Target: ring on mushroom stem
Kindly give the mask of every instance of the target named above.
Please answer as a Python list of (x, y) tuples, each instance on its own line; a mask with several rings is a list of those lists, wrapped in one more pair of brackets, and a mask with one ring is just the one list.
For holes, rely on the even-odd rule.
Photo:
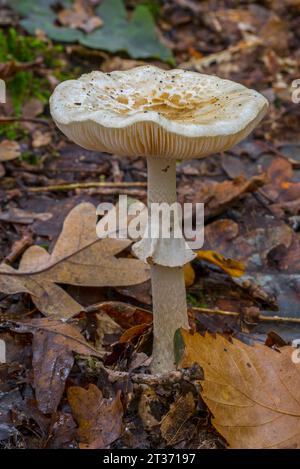
[[(68, 80), (57, 86), (50, 100), (50, 110), (55, 123), (69, 138), (86, 149), (102, 151), (123, 156), (143, 156), (147, 158), (148, 172), (148, 206), (156, 202), (171, 205), (176, 201), (176, 160), (202, 157), (228, 149), (244, 138), (256, 127), (267, 111), (268, 102), (261, 94), (240, 84), (213, 76), (182, 70), (165, 71), (153, 66), (141, 66), (127, 71), (106, 73), (94, 72), (84, 75), (77, 80)], [(133, 247), (135, 254), (151, 266), (154, 327), (153, 359), (151, 368), (153, 372), (165, 372), (175, 368), (173, 339), (176, 330), (180, 327), (189, 328), (188, 321), (183, 266), (195, 256), (182, 238), (144, 238)], [(176, 212), (172, 224), (172, 229), (178, 222)], [(151, 227), (151, 214), (147, 226)]]

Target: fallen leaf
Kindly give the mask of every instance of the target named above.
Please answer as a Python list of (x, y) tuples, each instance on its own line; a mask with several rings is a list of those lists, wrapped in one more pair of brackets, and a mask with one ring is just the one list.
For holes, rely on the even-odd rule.
[(234, 57), (241, 53), (245, 55), (252, 52), (261, 45), (261, 41), (258, 37), (254, 37), (247, 40), (242, 40), (238, 42), (238, 43), (216, 53), (208, 54), (210, 55), (201, 58), (193, 57), (186, 62), (180, 64), (180, 68), (187, 69), (192, 69), (197, 71), (201, 73), (202, 72), (213, 64), (215, 63), (219, 64), (233, 61)]
[(65, 382), (74, 363), (73, 352), (83, 355), (92, 355), (98, 357), (103, 357), (103, 352), (102, 354), (89, 344), (75, 327), (57, 320), (46, 318), (41, 319), (33, 319), (29, 321), (11, 322), (6, 323), (10, 329), (19, 333), (30, 332), (34, 336), (32, 345), (33, 353), (33, 357), (32, 362), (34, 374), (34, 385), (38, 408), (45, 414), (55, 412), (65, 389)]
[[(171, 62), (175, 61), (169, 48), (164, 45), (157, 34), (155, 22), (150, 8), (145, 5), (138, 5), (133, 9), (130, 20), (123, 0), (102, 0), (101, 4), (96, 7), (94, 16), (87, 18), (83, 21), (85, 15), (82, 9), (77, 7), (77, 11), (73, 8), (63, 11), (58, 18), (68, 26), (57, 26), (57, 15), (50, 6), (56, 3), (52, 0), (37, 4), (34, 0), (29, 0), (21, 3), (16, 0), (11, 0), (11, 7), (24, 17), (20, 23), (25, 30), (31, 34), (47, 35), (51, 39), (61, 42), (78, 42), (87, 47), (112, 52), (125, 51), (133, 58), (155, 58)], [(74, 29), (75, 26), (84, 30)], [(76, 1), (77, 5), (82, 2)], [(103, 26), (99, 27), (101, 22)]]
[(93, 14), (93, 10), (85, 3), (81, 0), (75, 0), (71, 7), (66, 9), (61, 10), (58, 14), (58, 19), (61, 24), (68, 27), (81, 29), (87, 33), (91, 32), (104, 24), (100, 17)]
[(13, 160), (20, 156), (21, 153), (19, 144), (17, 142), (8, 140), (2, 140), (0, 143), (0, 163), (3, 162)]
[(293, 347), (284, 347), (280, 349), (280, 353), (260, 344), (249, 346), (235, 339), (230, 342), (220, 335), (214, 337), (207, 333), (203, 336), (196, 334), (192, 335), (182, 329), (177, 334), (177, 351), (180, 357), (179, 363), (180, 367), (189, 367), (196, 363), (204, 369), (204, 380), (201, 384), (203, 389), (201, 395), (213, 415), (213, 425), (226, 440), (231, 448), (253, 449), (258, 448), (300, 448), (300, 364), (292, 361), (292, 354), (297, 352)]
[(267, 178), (265, 174), (254, 176), (250, 179), (247, 179), (242, 175), (230, 181), (216, 182), (200, 182), (192, 185), (188, 184), (179, 187), (179, 202), (189, 202), (200, 201), (205, 204), (205, 216), (207, 219), (218, 215), (222, 213), (237, 202), (241, 197), (250, 192), (254, 192), (261, 187), (267, 182)]
[(149, 387), (145, 387), (142, 391), (139, 402), (138, 407), (138, 414), (142, 421), (144, 426), (147, 430), (151, 430), (155, 427), (158, 427), (161, 419), (161, 416), (159, 410), (161, 406), (159, 397), (155, 390)]
[(0, 264), (0, 291), (9, 294), (20, 292), (30, 293), (36, 306), (42, 313), (62, 318), (66, 320), (82, 311), (83, 307), (69, 296), (57, 283), (81, 286), (99, 287), (104, 286), (118, 286), (142, 283), (150, 276), (143, 262), (135, 259), (119, 258), (114, 257), (131, 244), (131, 240), (107, 239), (100, 240), (96, 236), (96, 211), (94, 205), (87, 203), (82, 203), (75, 207), (66, 217), (63, 228), (51, 255), (46, 250), (39, 246), (32, 246), (23, 254), (18, 271), (4, 264)]
[(223, 255), (211, 250), (201, 250), (196, 252), (197, 258), (205, 261), (215, 265), (219, 267), (228, 274), (233, 277), (240, 277), (244, 275), (245, 271), (245, 265), (241, 262), (229, 258), (225, 258)]
[(103, 350), (104, 342), (107, 335), (111, 336), (115, 336), (115, 335), (119, 337), (122, 333), (122, 329), (119, 324), (117, 324), (108, 314), (104, 313), (102, 314), (96, 314), (96, 319), (97, 323), (96, 328), (96, 348), (99, 350)]
[(63, 412), (58, 412), (52, 416), (51, 421), (51, 425), (48, 434), (46, 448), (53, 449), (67, 449), (74, 448), (75, 438), (76, 424), (71, 414)]
[(170, 409), (166, 415), (163, 419), (160, 427), (162, 436), (166, 441), (168, 445), (173, 445), (188, 436), (185, 431), (189, 430), (186, 425), (187, 420), (192, 416), (195, 410), (195, 399), (192, 393), (188, 391), (188, 393), (184, 395), (180, 395), (172, 405), (171, 403)]
[(119, 343), (132, 343), (133, 341), (147, 330), (150, 328), (149, 324), (141, 324), (134, 326), (124, 332), (119, 339)]
[(139, 324), (151, 324), (153, 319), (152, 313), (151, 312), (141, 308), (121, 302), (112, 301), (110, 302), (104, 302), (91, 307), (92, 308), (87, 308), (87, 312), (96, 312), (100, 315), (101, 314), (107, 314), (112, 318), (124, 329), (128, 329), (135, 326)]
[(51, 142), (52, 137), (51, 132), (42, 132), (39, 130), (38, 130), (34, 132), (32, 136), (33, 140), (32, 141), (32, 146), (35, 148), (39, 148), (50, 144)]
[(107, 447), (120, 436), (122, 429), (122, 425), (123, 407), (120, 398), (120, 391), (114, 399), (104, 399), (101, 390), (93, 384), (89, 384), (88, 389), (75, 386), (68, 389), (68, 400), (72, 410), (72, 413), (79, 426), (77, 433), (79, 441), (79, 447), (82, 449), (102, 449)]
[[(172, 61), (173, 57), (171, 52), (165, 45), (161, 43), (155, 29), (155, 23), (151, 12), (146, 5), (137, 5), (133, 11), (130, 20), (128, 21), (126, 8), (122, 0), (104, 0), (96, 10), (96, 12), (102, 19), (104, 23), (103, 27), (82, 38), (80, 41), (82, 45), (92, 48), (106, 50), (113, 53), (124, 50), (133, 58), (147, 58), (152, 57), (168, 61)], [(109, 42), (106, 38), (109, 37)]]

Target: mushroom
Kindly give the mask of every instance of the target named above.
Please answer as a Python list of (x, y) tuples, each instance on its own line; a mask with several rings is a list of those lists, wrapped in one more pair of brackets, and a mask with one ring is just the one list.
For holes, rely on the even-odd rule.
[[(153, 66), (142, 66), (126, 71), (117, 71), (109, 73), (95, 72), (84, 75), (77, 80), (69, 80), (58, 85), (50, 99), (50, 106), (52, 117), (62, 132), (75, 142), (85, 148), (119, 155), (147, 157), (148, 175), (148, 208), (154, 203), (165, 203), (169, 206), (176, 202), (176, 160), (199, 158), (228, 149), (247, 136), (256, 127), (266, 112), (269, 103), (261, 94), (240, 84), (213, 76), (178, 69), (165, 71)], [(144, 237), (132, 247), (135, 254), (150, 265), (152, 286), (154, 331), (152, 372), (165, 372), (175, 368), (173, 343), (175, 331), (180, 327), (189, 328), (183, 266), (195, 257), (182, 236), (165, 239), (159, 231), (161, 226), (155, 225), (150, 211), (148, 225), (158, 236), (150, 238)], [(168, 224), (171, 231), (181, 225), (177, 210)]]

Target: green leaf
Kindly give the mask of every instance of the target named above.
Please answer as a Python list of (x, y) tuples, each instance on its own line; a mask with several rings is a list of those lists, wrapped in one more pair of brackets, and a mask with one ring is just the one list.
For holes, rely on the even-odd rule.
[(122, 0), (105, 0), (97, 10), (97, 12), (104, 22), (103, 27), (97, 30), (80, 40), (81, 44), (91, 48), (107, 50), (113, 52), (126, 51), (132, 58), (147, 58), (151, 57), (168, 61), (173, 61), (173, 55), (167, 47), (160, 43), (155, 28), (155, 23), (152, 15), (147, 7), (142, 5), (137, 6), (133, 13), (131, 20), (128, 22), (125, 8)]
[(35, 0), (11, 0), (10, 5), (16, 12), (23, 16), (30, 16), (34, 15), (41, 16), (48, 16), (48, 20), (55, 19), (55, 13), (51, 10), (50, 6), (57, 2), (54, 0), (39, 0), (39, 3)]
[(97, 30), (80, 40), (81, 44), (94, 49), (103, 49), (112, 52), (126, 51), (132, 58), (146, 58), (151, 57), (168, 61), (173, 61), (173, 56), (169, 49), (160, 43), (155, 28), (155, 23), (149, 10), (146, 6), (142, 5), (137, 6), (132, 15), (131, 21), (128, 21), (124, 5), (121, 0), (105, 0), (96, 11), (104, 22), (103, 27)]
[[(42, 29), (50, 39), (63, 42), (78, 42), (87, 47), (95, 49), (101, 49), (113, 53), (124, 51), (133, 58), (155, 58), (163, 60), (173, 64), (174, 60), (171, 51), (161, 43), (157, 35), (155, 23), (149, 8), (145, 5), (138, 5), (135, 9), (130, 20), (127, 17), (127, 11), (122, 0), (104, 0), (95, 12), (103, 19), (104, 25), (87, 35), (77, 29), (55, 26), (56, 17), (55, 12), (50, 7), (56, 4), (56, 0), (41, 0), (37, 2), (33, 0), (21, 0), (23, 1), (12, 0), (12, 7), (20, 14), (26, 18), (21, 21), (21, 25), (31, 34), (35, 34), (37, 29)], [(69, 4), (70, 0), (63, 0), (62, 4)]]
[(56, 26), (42, 15), (33, 15), (28, 18), (21, 21), (20, 23), (28, 33), (34, 35), (39, 28), (51, 39), (56, 41), (67, 42), (73, 43), (79, 41), (84, 35), (80, 30), (64, 27), (60, 27)]

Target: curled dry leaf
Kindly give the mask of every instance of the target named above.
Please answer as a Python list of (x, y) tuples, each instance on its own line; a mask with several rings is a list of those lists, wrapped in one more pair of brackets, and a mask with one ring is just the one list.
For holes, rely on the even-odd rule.
[(201, 384), (203, 389), (202, 396), (213, 415), (213, 425), (227, 441), (231, 448), (300, 448), (300, 364), (292, 360), (295, 349), (291, 347), (284, 347), (278, 352), (259, 344), (249, 346), (235, 339), (230, 342), (220, 335), (214, 337), (207, 333), (203, 336), (196, 334), (192, 335), (182, 329), (176, 333), (176, 349), (181, 367), (189, 367), (196, 363), (204, 369), (204, 380)]
[(75, 207), (68, 215), (65, 220), (62, 231), (58, 239), (51, 255), (46, 250), (39, 246), (32, 246), (24, 253), (18, 270), (4, 264), (0, 264), (0, 291), (9, 294), (24, 292), (31, 294), (33, 300), (38, 309), (44, 314), (58, 317), (66, 320), (82, 311), (83, 307), (69, 296), (58, 284), (64, 284), (93, 287), (108, 286), (120, 286), (138, 284), (143, 282), (149, 278), (149, 272), (147, 266), (140, 260), (114, 257), (131, 244), (131, 240), (121, 239), (99, 239), (96, 235), (96, 209), (91, 203), (82, 203)]
[(141, 335), (146, 331), (149, 329), (150, 325), (148, 324), (139, 324), (128, 329), (122, 334), (119, 340), (119, 343), (130, 343), (134, 341)]
[(87, 312), (96, 312), (100, 315), (101, 314), (107, 314), (113, 319), (124, 329), (128, 329), (137, 325), (152, 324), (153, 316), (151, 312), (141, 308), (121, 302), (112, 301), (108, 301), (94, 305), (89, 308), (87, 308)]
[(225, 258), (223, 255), (211, 250), (201, 250), (197, 252), (197, 258), (205, 261), (215, 265), (219, 267), (228, 274), (233, 277), (240, 277), (244, 275), (245, 271), (245, 265), (241, 262), (229, 258)]
[(65, 382), (74, 363), (73, 352), (84, 355), (91, 355), (101, 358), (103, 355), (88, 343), (77, 329), (73, 326), (54, 319), (43, 318), (41, 319), (33, 319), (29, 321), (17, 322), (9, 322), (8, 327), (13, 330), (20, 333), (29, 332), (34, 336), (32, 345), (33, 351), (33, 357), (32, 362), (34, 374), (34, 385), (36, 397), (39, 409), (45, 414), (55, 412), (65, 389)]
[(77, 434), (80, 449), (99, 449), (106, 448), (120, 436), (122, 428), (123, 407), (120, 398), (120, 391), (114, 399), (104, 399), (101, 390), (93, 384), (89, 384), (88, 389), (75, 386), (68, 389), (68, 399), (74, 417), (79, 426)]
[(205, 204), (205, 218), (209, 219), (218, 215), (226, 211), (229, 207), (233, 205), (243, 196), (248, 193), (254, 192), (261, 187), (267, 182), (267, 178), (265, 174), (254, 176), (250, 179), (246, 179), (244, 176), (240, 176), (230, 181), (202, 183), (204, 182), (195, 183), (192, 187), (188, 184), (179, 188), (179, 200), (183, 202), (196, 202), (200, 200)]

